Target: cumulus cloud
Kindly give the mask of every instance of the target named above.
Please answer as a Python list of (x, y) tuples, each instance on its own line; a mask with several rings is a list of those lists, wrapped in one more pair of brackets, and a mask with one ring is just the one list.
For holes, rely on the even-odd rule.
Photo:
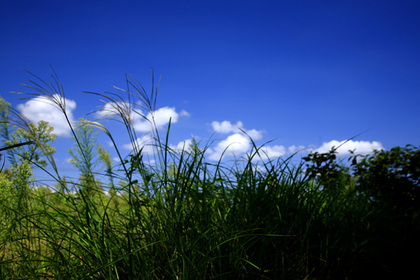
[[(70, 129), (66, 120), (63, 113), (56, 106), (51, 100), (43, 96), (40, 96), (33, 98), (24, 103), (17, 106), (18, 110), (29, 120), (36, 123), (42, 120), (47, 121), (50, 125), (54, 127), (53, 133), (59, 136), (70, 136)], [(66, 113), (70, 121), (70, 122), (74, 123), (74, 119), (73, 112), (76, 108), (76, 102), (73, 100), (65, 99), (66, 109)], [(62, 97), (56, 94), (52, 97), (57, 100), (60, 100)]]
[[(150, 137), (139, 137), (141, 138), (137, 138), (135, 143), (134, 144), (140, 149), (142, 149), (142, 154), (144, 154), (150, 156), (155, 154), (156, 149), (155, 144), (152, 138)], [(128, 143), (130, 144), (124, 144), (123, 147), (124, 148), (128, 150), (133, 150), (133, 146), (132, 143)]]
[(172, 123), (176, 123), (181, 116), (189, 116), (189, 113), (184, 110), (182, 110), (179, 114), (174, 107), (163, 107), (153, 112), (150, 112), (146, 114), (137, 108), (133, 110), (131, 105), (127, 102), (116, 102), (114, 103), (106, 103), (102, 109), (96, 113), (96, 117), (101, 118), (107, 118), (116, 116), (121, 115), (121, 113), (125, 114), (127, 118), (131, 119), (133, 123), (134, 128), (137, 132), (141, 132), (146, 133), (151, 131), (153, 127), (152, 123), (153, 119), (157, 128), (157, 129), (161, 129), (168, 124), (170, 119)]
[(185, 150), (184, 151), (188, 150), (191, 145), (193, 142), (193, 140), (191, 139), (187, 139), (185, 140), (180, 142), (175, 146), (171, 145), (170, 148), (174, 150), (181, 151)]
[(248, 130), (245, 129), (242, 122), (240, 121), (239, 121), (235, 124), (233, 124), (229, 121), (224, 121), (220, 122), (216, 121), (212, 121), (211, 125), (214, 131), (218, 133), (225, 133), (223, 134), (232, 133), (242, 133), (243, 131), (247, 134), (254, 140), (258, 140), (262, 138), (262, 132), (254, 129)]
[(380, 150), (384, 149), (381, 143), (376, 141), (371, 142), (367, 141), (356, 141), (350, 140), (346, 142), (347, 141), (343, 141), (331, 140), (333, 141), (323, 143), (322, 146), (315, 150), (315, 152), (322, 153), (326, 153), (330, 151), (332, 147), (336, 147), (335, 148), (339, 147), (337, 150), (338, 154), (343, 155), (348, 154), (350, 149), (351, 150), (355, 150), (356, 154), (366, 154), (371, 153), (374, 149), (376, 150)]
[(229, 136), (225, 139), (219, 142), (214, 149), (208, 149), (208, 153), (210, 154), (210, 160), (219, 160), (223, 153), (225, 152), (226, 155), (233, 155), (238, 156), (245, 153), (250, 150), (251, 144), (248, 138), (242, 134), (236, 133)]
[(248, 136), (251, 137), (252, 140), (260, 140), (262, 137), (262, 132), (260, 131), (254, 130), (256, 129), (250, 129), (252, 130), (247, 130), (245, 131)]
[(152, 128), (151, 121), (154, 120), (156, 126), (159, 131), (161, 129), (168, 124), (171, 119), (171, 123), (175, 123), (179, 120), (180, 114), (176, 112), (175, 107), (164, 107), (157, 110), (152, 113), (147, 114), (145, 120), (142, 116), (138, 115), (134, 118), (133, 124), (136, 131), (143, 132), (149, 132)]
[[(293, 146), (286, 147), (282, 145), (265, 145), (259, 148), (259, 156), (254, 157), (254, 160), (272, 160), (283, 156), (305, 151), (310, 152), (326, 153), (330, 151), (332, 147), (339, 147), (337, 151), (339, 155), (344, 155), (349, 154), (349, 150), (354, 150), (358, 154), (366, 154), (370, 153), (374, 150), (379, 150), (384, 149), (381, 143), (376, 141), (368, 142), (370, 141), (341, 141), (333, 140), (322, 144), (319, 148), (312, 148), (301, 146), (291, 145)], [(217, 145), (208, 149), (209, 159), (218, 161), (224, 152), (224, 156), (241, 156), (246, 154), (252, 152), (252, 144), (248, 138), (248, 137), (240, 133), (236, 133), (229, 136), (225, 139), (217, 143)]]
[(293, 146), (289, 146), (288, 149), (287, 148), (289, 154), (291, 154), (302, 151), (306, 149), (304, 146), (300, 145), (299, 146), (291, 145)]
[(231, 122), (229, 121), (217, 122), (219, 121), (213, 121), (211, 124), (212, 127), (215, 132), (222, 133), (236, 133), (241, 132), (241, 128), (243, 131), (243, 123), (240, 121), (239, 121), (235, 124), (231, 124)]
[[(215, 160), (219, 160), (223, 153), (227, 156), (235, 155), (236, 156), (240, 156), (252, 151), (252, 144), (249, 137), (254, 141), (260, 140), (262, 137), (262, 131), (254, 129), (245, 129), (243, 124), (240, 120), (235, 124), (225, 120), (221, 122), (214, 121), (210, 124), (215, 132), (225, 134), (234, 133), (225, 139), (217, 143), (216, 147), (207, 150), (210, 155), (210, 159)], [(280, 157), (286, 153), (285, 147), (277, 145), (271, 146), (267, 145), (260, 149), (260, 154), (263, 159)]]
[(272, 159), (280, 157), (286, 154), (287, 152), (286, 148), (284, 146), (280, 145), (274, 145), (272, 146), (263, 146), (259, 151), (259, 153), (261, 157), (261, 159), (265, 160), (268, 159)]
[(114, 117), (114, 116), (118, 116), (123, 112), (124, 114), (128, 114), (129, 118), (131, 114), (132, 116), (131, 106), (129, 102), (119, 101), (117, 102), (106, 102), (102, 109), (96, 112), (96, 117), (100, 119)]

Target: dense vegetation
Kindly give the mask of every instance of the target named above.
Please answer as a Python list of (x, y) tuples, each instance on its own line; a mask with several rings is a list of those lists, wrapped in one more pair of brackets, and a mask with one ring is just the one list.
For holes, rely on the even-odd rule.
[[(261, 161), (262, 148), (255, 145), (246, 158), (238, 160), (233, 164), (206, 161), (205, 152), (208, 147), (195, 142), (181, 151), (172, 150), (168, 144), (170, 125), (163, 140), (154, 129), (156, 157), (154, 161), (145, 160), (131, 121), (134, 102), (122, 102), (121, 95), (101, 95), (114, 105), (114, 112), (126, 128), (133, 147), (132, 153), (125, 158), (114, 144), (120, 163), (114, 166), (109, 152), (96, 142), (96, 129), (105, 134), (115, 143), (107, 128), (96, 122), (81, 119), (76, 128), (69, 122), (76, 145), (70, 152), (73, 164), (81, 171), (78, 179), (62, 176), (54, 161), (53, 132), (47, 122), (29, 123), (4, 101), (0, 100), (2, 150), (10, 165), (0, 172), (0, 279), (361, 279), (408, 275), (416, 270), (420, 248), (419, 194), (420, 150), (414, 146), (398, 147), (364, 156), (352, 155), (347, 163), (340, 162), (334, 149), (324, 154), (312, 153), (297, 163), (290, 158), (273, 161)], [(52, 83), (34, 82), (28, 87), (54, 102), (66, 114), (62, 88), (57, 76)], [(156, 91), (148, 95), (131, 76), (127, 76), (129, 101), (135, 95), (150, 112), (154, 111)], [(33, 175), (33, 168), (44, 169), (48, 164), (54, 171), (48, 173), (55, 182), (48, 186), (39, 183)]]

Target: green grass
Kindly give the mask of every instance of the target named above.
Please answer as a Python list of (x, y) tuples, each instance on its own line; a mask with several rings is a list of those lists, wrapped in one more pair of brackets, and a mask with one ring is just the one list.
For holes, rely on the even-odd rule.
[[(209, 146), (199, 147), (198, 143), (181, 151), (175, 151), (169, 148), (170, 125), (163, 139), (155, 128), (154, 133), (156, 155), (154, 164), (148, 164), (136, 142), (137, 136), (132, 125), (130, 112), (136, 96), (150, 112), (154, 111), (156, 91), (149, 95), (129, 76), (127, 80), (131, 90), (127, 98), (131, 103), (120, 103), (124, 99), (118, 95), (101, 95), (114, 105), (119, 118), (125, 127), (133, 146), (133, 153), (124, 159), (109, 131), (97, 121), (84, 123), (105, 132), (114, 144), (115, 152), (120, 158), (119, 172), (114, 172), (111, 167), (99, 174), (86, 163), (87, 168), (81, 171), (82, 178), (64, 178), (57, 167), (51, 175), (57, 182), (48, 189), (14, 181), (9, 173), (0, 173), (0, 279), (357, 279), (369, 275), (373, 278), (400, 273), (400, 268), (411, 269), (405, 249), (419, 244), (405, 244), (417, 239), (408, 234), (418, 233), (417, 216), (403, 222), (389, 214), (386, 209), (376, 207), (366, 196), (345, 188), (328, 190), (305, 175), (304, 162), (292, 164), (292, 158), (267, 161), (259, 161), (261, 148), (255, 145), (247, 158), (237, 159), (233, 164), (208, 162), (204, 155)], [(52, 98), (47, 92), (63, 92), (57, 78), (57, 84), (32, 84), (33, 88)], [(77, 128), (72, 128), (77, 145), (83, 146), (76, 132)], [(65, 108), (60, 99), (55, 101), (65, 115)], [(89, 161), (82, 148), (81, 160)], [(14, 174), (29, 170), (21, 166)], [(50, 155), (49, 164), (56, 166)], [(402, 226), (415, 228), (407, 231)], [(106, 179), (98, 182), (99, 175)]]

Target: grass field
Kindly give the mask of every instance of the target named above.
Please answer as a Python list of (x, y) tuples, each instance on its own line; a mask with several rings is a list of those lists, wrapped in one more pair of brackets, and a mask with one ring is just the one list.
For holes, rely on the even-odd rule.
[[(337, 159), (312, 157), (297, 163), (290, 158), (281, 158), (274, 161), (261, 161), (262, 148), (255, 145), (246, 158), (239, 158), (233, 163), (207, 161), (205, 157), (206, 146), (202, 147), (196, 142), (180, 151), (171, 149), (168, 144), (170, 130), (162, 137), (156, 129), (152, 132), (155, 142), (156, 157), (152, 164), (143, 158), (142, 148), (137, 145), (128, 107), (116, 97), (101, 95), (115, 106), (116, 115), (125, 126), (133, 146), (133, 152), (124, 159), (115, 144), (115, 152), (120, 158), (119, 165), (113, 166), (108, 153), (89, 148), (95, 129), (107, 134), (114, 144), (113, 137), (105, 127), (96, 122), (82, 121), (80, 127), (72, 127), (76, 147), (74, 159), (79, 165), (80, 178), (69, 178), (62, 175), (45, 143), (37, 137), (32, 125), (20, 125), (36, 143), (37, 151), (56, 172), (50, 174), (55, 183), (50, 186), (39, 186), (32, 174), (32, 165), (44, 166), (17, 154), (18, 163), (0, 172), (0, 279), (379, 279), (383, 277), (402, 277), (417, 270), (420, 228), (418, 207), (404, 207), (379, 198), (366, 191), (370, 185), (364, 181), (364, 188), (360, 188), (362, 180), (337, 163)], [(152, 112), (156, 96), (146, 94), (141, 88), (134, 88), (136, 94)], [(92, 156), (95, 152), (104, 164), (101, 171), (96, 170)], [(51, 99), (47, 85), (35, 85), (31, 86)], [(324, 163), (325, 168), (320, 170), (318, 163)], [(8, 149), (9, 153), (17, 153), (17, 149)], [(57, 105), (63, 107), (60, 99), (56, 99)], [(412, 191), (411, 200), (418, 202)]]

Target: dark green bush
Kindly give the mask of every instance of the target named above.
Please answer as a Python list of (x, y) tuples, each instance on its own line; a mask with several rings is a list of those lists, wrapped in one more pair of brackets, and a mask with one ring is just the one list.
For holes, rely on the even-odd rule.
[(352, 158), (352, 168), (357, 179), (357, 189), (367, 195), (374, 203), (383, 204), (394, 207), (399, 210), (409, 211), (420, 210), (420, 149), (408, 144), (406, 147), (395, 147), (388, 151), (381, 150), (369, 155), (360, 156), (354, 155)]

